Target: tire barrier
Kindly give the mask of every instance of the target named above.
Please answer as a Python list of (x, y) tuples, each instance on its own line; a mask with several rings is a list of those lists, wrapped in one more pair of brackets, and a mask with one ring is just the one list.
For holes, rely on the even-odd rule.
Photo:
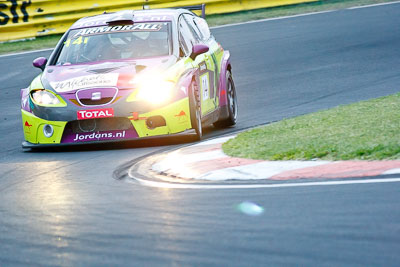
[[(82, 17), (96, 15), (105, 11), (110, 12), (117, 11), (125, 9), (162, 8), (199, 5), (206, 4), (206, 15), (228, 13), (246, 10), (279, 6), (318, 1), (319, 0), (234, 0), (230, 1), (226, 0), (204, 0), (200, 1), (192, 0), (179, 0), (175, 1), (157, 0), (115, 0), (111, 1), (107, 0), (71, 0), (67, 1), (59, 0), (0, 0), (0, 42), (31, 38), (46, 35), (61, 33), (65, 32), (75, 21)], [(195, 11), (196, 13), (201, 14), (201, 11)]]

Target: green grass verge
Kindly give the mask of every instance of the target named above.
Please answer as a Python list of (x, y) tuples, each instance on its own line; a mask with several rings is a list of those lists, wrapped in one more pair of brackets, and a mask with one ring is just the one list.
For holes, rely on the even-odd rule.
[(17, 41), (11, 42), (0, 43), (0, 54), (5, 54), (19, 52), (27, 51), (44, 49), (48, 48), (52, 48), (56, 45), (60, 38), (61, 38), (62, 34), (55, 34), (57, 35), (53, 35), (38, 37), (32, 40)]
[(234, 23), (238, 23), (247, 21), (264, 19), (269, 18), (293, 15), (316, 12), (322, 11), (342, 9), (351, 7), (367, 5), (387, 2), (391, 2), (394, 0), (321, 0), (321, 1), (285, 6), (277, 7), (253, 10), (227, 14), (217, 15), (211, 15), (207, 16), (207, 20), (210, 26), (214, 26)]
[(344, 106), (285, 120), (245, 132), (241, 133), (235, 138), (223, 144), (223, 151), (227, 154), (234, 157), (269, 160), (309, 160), (313, 159), (334, 160), (375, 160), (400, 159), (400, 93), (397, 94)]
[[(293, 15), (321, 11), (346, 8), (356, 6), (393, 1), (391, 0), (345, 0), (347, 1), (339, 0), (322, 0), (317, 2), (307, 3), (288, 6), (260, 9), (227, 14), (213, 15), (207, 16), (207, 20), (210, 26), (214, 26), (248, 21), (275, 17)], [(43, 49), (54, 47), (62, 35), (63, 34), (57, 34), (55, 35), (39, 37), (32, 40), (18, 41), (14, 42), (0, 43), (0, 54), (4, 54), (18, 52)]]

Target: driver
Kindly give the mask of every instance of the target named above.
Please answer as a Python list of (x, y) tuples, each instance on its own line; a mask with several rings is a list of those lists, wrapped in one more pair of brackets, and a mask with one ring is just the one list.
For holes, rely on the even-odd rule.
[(110, 60), (115, 59), (120, 59), (121, 55), (119, 50), (117, 48), (112, 42), (109, 37), (110, 34), (100, 34), (98, 35), (94, 35), (89, 38), (88, 42), (84, 51), (85, 55), (83, 56), (90, 61)]

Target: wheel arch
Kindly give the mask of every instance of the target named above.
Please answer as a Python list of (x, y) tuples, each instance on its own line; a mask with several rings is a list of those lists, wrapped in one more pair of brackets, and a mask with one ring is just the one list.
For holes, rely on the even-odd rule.
[(219, 107), (223, 107), (227, 105), (228, 100), (227, 102), (226, 85), (227, 84), (226, 77), (226, 73), (227, 71), (232, 72), (232, 66), (230, 60), (230, 52), (225, 50), (222, 58), (220, 75), (219, 80)]
[(223, 120), (229, 117), (228, 103), (227, 94), (227, 75), (226, 75), (228, 71), (232, 73), (232, 67), (230, 59), (230, 52), (225, 50), (222, 58), (220, 75), (219, 80), (219, 86), (218, 90), (219, 94), (219, 112), (218, 121)]

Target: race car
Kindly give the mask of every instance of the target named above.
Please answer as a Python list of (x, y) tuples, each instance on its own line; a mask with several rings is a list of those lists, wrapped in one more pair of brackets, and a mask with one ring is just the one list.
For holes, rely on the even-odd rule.
[(227, 127), (235, 124), (237, 117), (237, 98), (233, 80), (229, 51), (224, 50), (212, 35), (206, 21), (187, 9), (157, 9), (152, 10), (128, 10), (83, 18), (74, 23), (62, 37), (48, 60), (42, 56), (34, 60), (33, 65), (43, 71), (32, 82), (28, 88), (21, 90), (21, 103), (22, 121), (25, 140), (22, 145), (25, 149), (52, 145), (92, 143), (110, 141), (119, 141), (179, 134), (193, 134), (198, 141), (202, 136), (202, 127), (213, 124), (218, 127)]

